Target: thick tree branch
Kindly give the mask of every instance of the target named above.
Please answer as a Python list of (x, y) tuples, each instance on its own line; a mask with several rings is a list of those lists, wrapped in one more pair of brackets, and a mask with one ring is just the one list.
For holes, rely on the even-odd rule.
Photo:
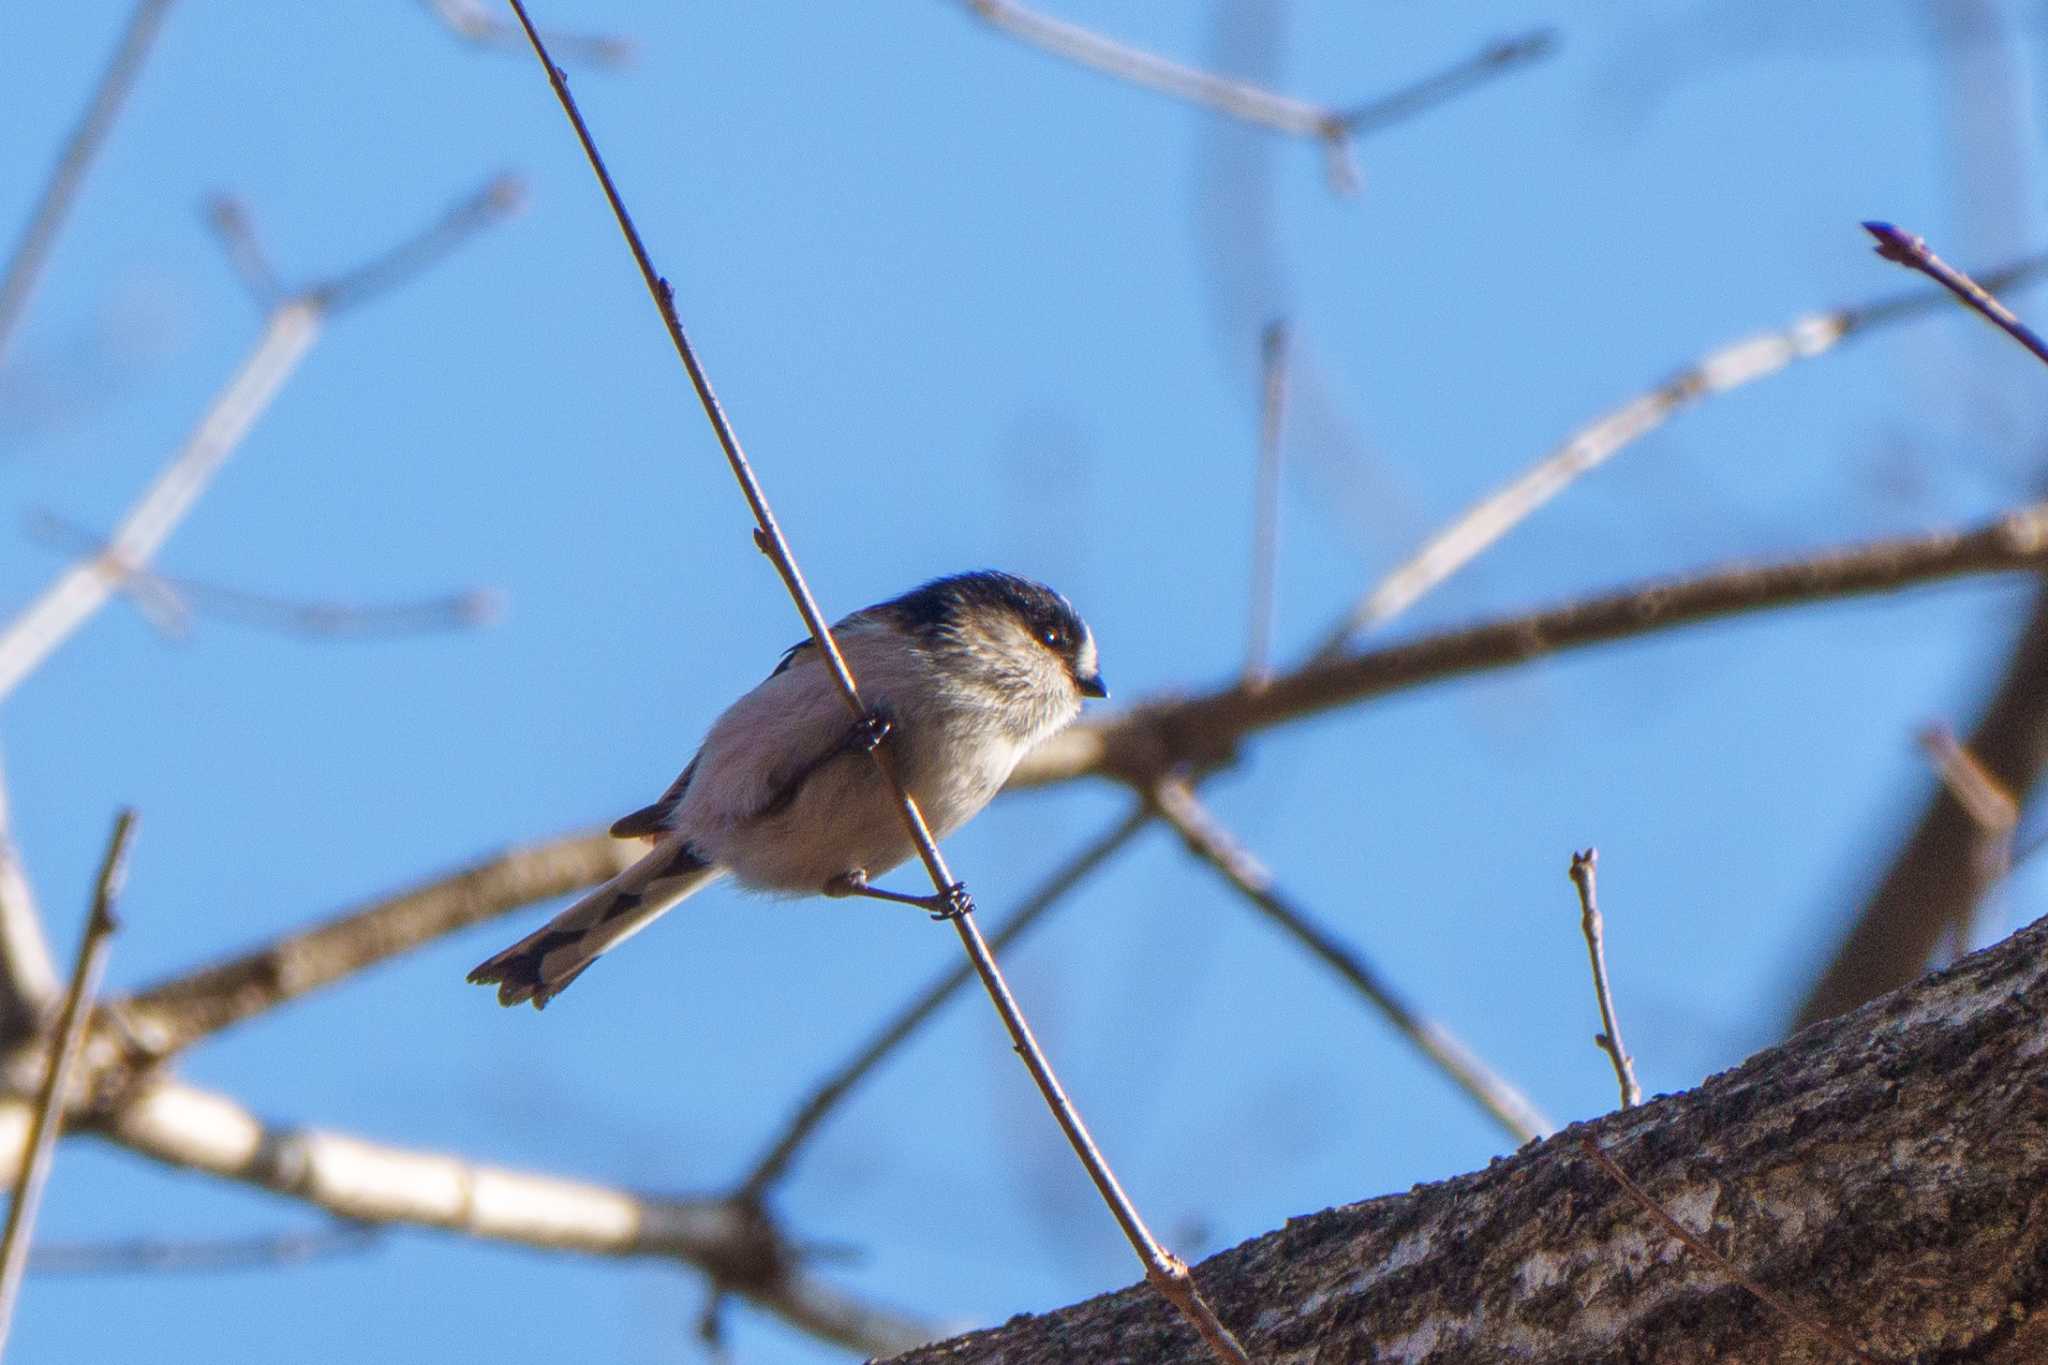
[[(1692, 1090), (1568, 1130), (1471, 1175), (1304, 1217), (1207, 1261), (1200, 1269), (1222, 1312), (1247, 1323), (1247, 1346), (1272, 1365), (1333, 1359), (1557, 1365), (1653, 1360), (1662, 1365), (1817, 1365), (1839, 1359), (1677, 1243), (1578, 1149), (1588, 1135), (1672, 1214), (1712, 1239), (1736, 1265), (1880, 1359), (2019, 1365), (2048, 1358), (2048, 1103), (2039, 1065), (2048, 1047), (2048, 920), (2002, 944), (1850, 1015), (1811, 1029)], [(1139, 1365), (1191, 1359), (1167, 1314), (1136, 1288), (909, 1353), (901, 1365), (1031, 1364), (1100, 1359)]]
[[(663, 1198), (546, 1175), (495, 1167), (439, 1153), (398, 1148), (336, 1132), (274, 1127), (231, 1099), (172, 1079), (135, 1076), (112, 1107), (90, 1118), (93, 1129), (144, 1156), (275, 1192), (356, 1222), (421, 1226), (541, 1249), (616, 1257), (668, 1259), (694, 1266), (726, 1289), (814, 1335), (867, 1353), (901, 1350), (931, 1335), (923, 1325), (856, 1300), (804, 1273), (779, 1232), (755, 1211), (727, 1200)], [(13, 1159), (10, 1125), (0, 1113), (0, 1150)], [(103, 1073), (98, 1086), (122, 1088)]]
[[(1948, 783), (1936, 781), (1924, 812), (1798, 1008), (1792, 1029), (1842, 1013), (1912, 979), (1924, 968), (1950, 927), (1967, 922), (1984, 895), (2002, 874), (2008, 834), (1975, 818)], [(1988, 775), (2023, 804), (2048, 770), (2048, 588), (2036, 597), (2029, 619), (1990, 700), (1964, 747)]]
[[(1240, 684), (1189, 697), (1173, 698), (1072, 727), (1027, 757), (1010, 780), (1013, 787), (1041, 786), (1088, 776), (1112, 776), (1143, 788), (1183, 764), (1200, 769), (1228, 761), (1239, 742), (1254, 732), (1375, 697), (1477, 672), (1514, 666), (1545, 655), (1749, 612), (1886, 592), (1950, 578), (2039, 568), (2048, 562), (2048, 504), (2034, 504), (1970, 531), (1943, 531), (1879, 541), (1766, 564), (1743, 564), (1665, 580), (1302, 667), (1250, 689)], [(1998, 771), (1974, 739), (1971, 749)]]
[(153, 1056), (169, 1055), (206, 1037), (444, 935), (520, 907), (594, 885), (622, 871), (643, 850), (637, 843), (591, 832), (507, 851), (400, 893), (340, 913), (319, 924), (206, 969), (173, 978), (109, 1005), (120, 1029)]

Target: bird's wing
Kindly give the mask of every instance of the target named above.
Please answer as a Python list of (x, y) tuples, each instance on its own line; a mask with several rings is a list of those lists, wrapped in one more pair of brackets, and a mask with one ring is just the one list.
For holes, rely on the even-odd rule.
[(654, 837), (666, 831), (676, 808), (687, 791), (696, 766), (694, 757), (691, 762), (654, 803), (639, 809), (615, 821), (609, 829), (614, 838)]

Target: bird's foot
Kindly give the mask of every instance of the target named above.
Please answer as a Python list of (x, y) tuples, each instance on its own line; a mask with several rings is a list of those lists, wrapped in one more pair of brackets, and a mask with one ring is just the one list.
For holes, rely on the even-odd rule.
[(892, 891), (870, 886), (864, 869), (855, 868), (839, 874), (828, 881), (821, 890), (823, 895), (836, 898), (861, 897), (914, 906), (926, 910), (935, 921), (953, 920), (973, 912), (975, 907), (964, 883), (955, 883), (937, 894), (917, 895)]

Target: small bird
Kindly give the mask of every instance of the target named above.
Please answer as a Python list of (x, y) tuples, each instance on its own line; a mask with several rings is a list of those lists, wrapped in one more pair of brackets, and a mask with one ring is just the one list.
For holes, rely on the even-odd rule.
[(962, 890), (919, 897), (872, 888), (867, 880), (901, 864), (916, 852), (892, 793), (868, 753), (879, 745), (937, 837), (958, 828), (987, 805), (1026, 753), (1079, 716), (1083, 697), (1106, 698), (1093, 635), (1066, 598), (1039, 583), (986, 569), (942, 578), (843, 618), (832, 629), (870, 713), (854, 722), (820, 653), (809, 639), (790, 648), (770, 675), (717, 718), (686, 768), (657, 801), (615, 822), (614, 837), (652, 839), (653, 850), (528, 936), (474, 968), (467, 980), (497, 986), (500, 1004), (544, 1006), (603, 954), (706, 885), (730, 873), (742, 887), (788, 895), (871, 896), (956, 914), (968, 907)]

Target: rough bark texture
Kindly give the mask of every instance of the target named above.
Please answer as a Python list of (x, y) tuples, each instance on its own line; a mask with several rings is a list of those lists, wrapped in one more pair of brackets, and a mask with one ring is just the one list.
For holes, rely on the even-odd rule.
[[(1692, 1090), (1574, 1128), (1464, 1177), (1304, 1217), (1203, 1263), (1195, 1274), (1224, 1320), (1267, 1365), (1352, 1361), (1476, 1365), (1480, 1362), (1805, 1365), (1841, 1357), (1722, 1276), (1666, 1233), (1580, 1150), (1589, 1134), (1674, 1215), (1742, 1268), (1881, 1360), (1938, 1363), (2048, 1361), (2048, 919), (1953, 968), (1809, 1030)], [(901, 1363), (1201, 1362), (1201, 1344), (1143, 1286), (899, 1356)]]

